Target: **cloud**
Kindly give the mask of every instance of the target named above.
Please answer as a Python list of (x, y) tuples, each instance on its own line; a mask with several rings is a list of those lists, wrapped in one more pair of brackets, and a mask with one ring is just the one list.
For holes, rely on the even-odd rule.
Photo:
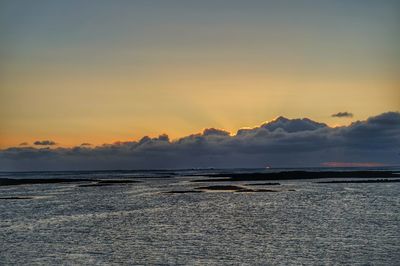
[(307, 118), (299, 119), (288, 119), (282, 116), (268, 123), (261, 125), (261, 127), (266, 129), (270, 131), (274, 131), (278, 129), (280, 129), (290, 133), (295, 132), (303, 131), (314, 130), (322, 128), (327, 127), (327, 125), (323, 123), (319, 123), (311, 120)]
[(349, 118), (353, 117), (353, 114), (349, 112), (340, 112), (333, 114), (330, 116), (335, 117), (341, 118), (345, 117)]
[(20, 146), (26, 146), (30, 144), (26, 142), (25, 142), (23, 142), (18, 145)]
[(80, 144), (80, 146), (91, 146), (93, 144), (87, 143), (84, 143)]
[(216, 135), (217, 136), (229, 136), (230, 134), (230, 133), (224, 130), (212, 128), (208, 128), (203, 131), (203, 135), (206, 136)]
[(53, 141), (49, 140), (44, 140), (42, 141), (36, 141), (35, 140), (34, 145), (49, 146), (55, 145), (57, 144)]
[(300, 119), (290, 119), (281, 117), (252, 129), (241, 129), (235, 134), (230, 134), (226, 131), (213, 128), (206, 129), (201, 133), (193, 134), (173, 141), (165, 134), (155, 137), (146, 136), (138, 141), (117, 142), (94, 147), (80, 146), (69, 148), (60, 147), (53, 149), (46, 148), (16, 147), (0, 150), (0, 170), (63, 170), (98, 169), (162, 169), (215, 167), (219, 168), (242, 167), (264, 167), (268, 165), (274, 167), (284, 167), (329, 166), (330, 162), (338, 162), (342, 165), (391, 165), (400, 164), (400, 112), (388, 112), (368, 119), (364, 121), (357, 121), (347, 126), (331, 128), (325, 124), (316, 122), (306, 118)]

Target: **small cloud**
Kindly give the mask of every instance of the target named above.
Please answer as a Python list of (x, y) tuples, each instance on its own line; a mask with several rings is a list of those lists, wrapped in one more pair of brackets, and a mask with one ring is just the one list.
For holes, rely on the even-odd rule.
[(161, 134), (160, 136), (159, 134), (158, 140), (162, 141), (166, 141), (169, 142), (169, 136), (166, 134)]
[(91, 146), (93, 144), (87, 143), (83, 143), (79, 146)]
[(349, 118), (353, 117), (353, 114), (349, 112), (340, 112), (333, 114), (330, 116), (335, 117), (341, 118), (345, 117)]
[(20, 146), (26, 146), (30, 144), (26, 142), (25, 142), (23, 142), (18, 145)]
[(42, 141), (35, 141), (34, 144), (35, 145), (50, 146), (55, 145), (57, 144), (53, 141), (49, 140), (44, 140)]

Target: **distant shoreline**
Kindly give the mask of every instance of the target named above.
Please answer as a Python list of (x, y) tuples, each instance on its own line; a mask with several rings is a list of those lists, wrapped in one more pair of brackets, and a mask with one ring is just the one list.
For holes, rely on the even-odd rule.
[(396, 174), (396, 172), (392, 171), (378, 171), (375, 170), (371, 171), (322, 171), (318, 172), (314, 171), (286, 171), (271, 173), (233, 173), (217, 174), (207, 175), (207, 177), (211, 177), (211, 179), (194, 180), (191, 182), (210, 182), (233, 181), (269, 181), (292, 180), (314, 179), (335, 178), (400, 178), (400, 174)]
[(324, 172), (361, 171), (390, 171), (394, 172), (394, 170), (400, 169), (400, 165), (386, 165), (388, 166), (365, 167), (354, 166), (340, 167), (314, 166), (306, 167), (308, 166), (300, 167), (291, 166), (285, 167), (273, 167), (269, 168), (261, 167), (246, 168), (248, 167), (238, 168), (217, 168), (213, 167), (195, 168), (181, 168), (139, 169), (90, 169), (92, 170), (84, 169), (78, 169), (70, 170), (66, 169), (56, 170), (30, 170), (14, 171), (0, 170), (0, 174), (29, 174), (33, 173), (40, 174), (60, 174), (71, 173), (75, 174), (98, 173), (127, 173), (131, 172), (140, 173), (153, 172), (172, 173), (179, 172), (202, 171), (215, 171), (226, 172), (245, 171), (249, 173), (252, 172), (266, 171), (277, 172), (287, 172), (300, 171), (311, 172), (315, 171)]
[[(201, 179), (192, 180), (191, 182), (224, 182), (247, 181), (268, 181), (291, 180), (321, 179), (332, 178), (376, 178), (374, 179), (381, 178), (378, 180), (370, 180), (369, 183), (388, 182), (393, 178), (400, 178), (400, 174), (393, 171), (380, 171), (372, 170), (370, 171), (292, 171), (288, 171), (265, 173), (256, 172), (244, 173), (228, 173), (230, 172), (214, 174), (187, 174), (182, 176), (193, 177), (201, 177)], [(178, 177), (180, 175), (175, 175), (171, 176), (165, 176), (151, 177), (143, 176), (127, 177), (115, 179), (97, 178), (89, 179), (91, 178), (20, 178), (0, 178), (0, 186), (22, 185), (31, 184), (49, 184), (68, 183), (95, 182), (96, 186), (103, 185), (101, 186), (116, 184), (140, 182), (131, 179), (165, 178)], [(338, 181), (327, 181), (323, 183), (335, 183), (344, 182), (351, 183), (351, 180), (343, 181)], [(397, 179), (393, 182), (398, 182)], [(360, 183), (363, 181), (359, 179)]]

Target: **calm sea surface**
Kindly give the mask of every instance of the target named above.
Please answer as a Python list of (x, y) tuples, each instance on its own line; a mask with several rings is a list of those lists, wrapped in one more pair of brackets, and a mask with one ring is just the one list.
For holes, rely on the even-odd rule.
[[(173, 190), (188, 190), (209, 183), (190, 183), (191, 180), (202, 178), (186, 176), (200, 171), (193, 170), (180, 172), (131, 172), (127, 171), (105, 172), (2, 173), (0, 177), (17, 178), (57, 177), (61, 178), (134, 178), (143, 182), (100, 187), (81, 187), (77, 184), (50, 184), (7, 186), (0, 187), (0, 197), (33, 197), (26, 199), (11, 200), (7, 199), (0, 200), (0, 265), (37, 264), (92, 264), (101, 265), (120, 264), (239, 265), (289, 265), (309, 264), (400, 265), (400, 183), (344, 184), (317, 184), (314, 180), (280, 181), (280, 186), (262, 187), (280, 190), (280, 192), (241, 193), (221, 192), (178, 194), (161, 193)], [(239, 185), (258, 182), (234, 182)], [(139, 179), (143, 176), (154, 178)]]

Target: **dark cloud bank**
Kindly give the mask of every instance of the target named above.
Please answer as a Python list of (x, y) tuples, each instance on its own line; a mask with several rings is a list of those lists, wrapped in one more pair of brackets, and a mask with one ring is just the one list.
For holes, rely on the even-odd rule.
[(184, 137), (175, 141), (171, 141), (166, 134), (156, 138), (144, 137), (139, 141), (121, 142), (94, 147), (84, 145), (71, 148), (50, 148), (14, 147), (0, 151), (0, 170), (63, 170), (106, 169), (159, 169), (216, 167), (220, 168), (243, 167), (263, 167), (267, 166), (278, 167), (320, 166), (327, 162), (371, 162), (388, 165), (400, 165), (400, 112), (388, 112), (368, 119), (364, 121), (357, 121), (348, 126), (332, 128), (322, 123), (318, 123), (306, 118), (302, 119), (289, 119), (280, 117), (273, 121), (251, 129), (240, 129), (233, 137), (226, 131), (213, 128), (207, 129), (200, 133)]

